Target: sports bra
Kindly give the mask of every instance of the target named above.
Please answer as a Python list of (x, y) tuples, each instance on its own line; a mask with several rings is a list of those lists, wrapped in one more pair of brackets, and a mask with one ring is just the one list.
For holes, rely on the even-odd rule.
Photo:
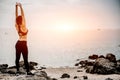
[(19, 25), (18, 27), (18, 31), (19, 29), (18, 34), (21, 36), (27, 35), (28, 31), (28, 30), (25, 32), (22, 31)]

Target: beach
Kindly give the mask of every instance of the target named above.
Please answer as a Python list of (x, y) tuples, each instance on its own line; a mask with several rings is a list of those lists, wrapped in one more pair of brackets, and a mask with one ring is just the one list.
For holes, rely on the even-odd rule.
[[(82, 68), (78, 70), (81, 70), (81, 72), (77, 72), (78, 68), (73, 67), (75, 68), (66, 67), (62, 67), (60, 68), (48, 68), (44, 70), (47, 74), (49, 77), (54, 78), (57, 80), (120, 80), (120, 75), (116, 74), (104, 75), (92, 74), (86, 73), (84, 69)], [(33, 78), (31, 78), (31, 76), (28, 76), (26, 74), (17, 76), (13, 75), (5, 74), (0, 74), (0, 80), (32, 80)], [(63, 74), (66, 73), (70, 75), (70, 78), (61, 78), (62, 74)], [(87, 76), (87, 79), (83, 79), (85, 78), (82, 76)], [(75, 76), (76, 76), (78, 77), (74, 79)], [(35, 77), (34, 80), (38, 80), (39, 79), (35, 79)], [(32, 76), (33, 77), (34, 77), (36, 76)], [(110, 79), (107, 79), (108, 78)]]

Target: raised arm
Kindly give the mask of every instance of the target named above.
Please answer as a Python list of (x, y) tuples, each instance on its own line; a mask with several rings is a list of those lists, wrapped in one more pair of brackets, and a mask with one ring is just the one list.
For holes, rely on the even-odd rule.
[(15, 11), (16, 19), (18, 16), (18, 3), (16, 3), (15, 8), (16, 8)]
[(19, 3), (20, 10), (21, 12), (21, 17), (22, 15), (24, 26), (25, 24), (25, 17), (23, 9), (21, 3)]
[(24, 12), (22, 6), (21, 2), (20, 4), (19, 2), (20, 12), (21, 10), (21, 16), (25, 17), (24, 16)]

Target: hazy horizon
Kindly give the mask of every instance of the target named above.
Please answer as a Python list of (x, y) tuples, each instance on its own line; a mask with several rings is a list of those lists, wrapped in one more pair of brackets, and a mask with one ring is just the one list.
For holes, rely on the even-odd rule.
[[(76, 59), (79, 59), (86, 58), (90, 55), (95, 54), (101, 55), (105, 55), (108, 53), (112, 53), (117, 56), (115, 57), (118, 59), (120, 59), (120, 54), (119, 56), (120, 50), (120, 46), (119, 48), (120, 43), (120, 39), (119, 35), (120, 33), (120, 29), (113, 30), (113, 29), (94, 30), (78, 30), (74, 31), (71, 33), (67, 32), (69, 33), (63, 32), (64, 33), (57, 32), (54, 30), (41, 30), (35, 29), (37, 30), (29, 29), (28, 40), (29, 57), (29, 61), (35, 61), (39, 63), (40, 65), (53, 66), (51, 67), (69, 66), (73, 66), (74, 63)], [(10, 29), (2, 29), (0, 32), (0, 47), (1, 51), (0, 52), (1, 54), (0, 59), (0, 63), (7, 63), (10, 65), (14, 65), (15, 55), (15, 46), (17, 39), (18, 41), (18, 36), (16, 30)], [(38, 33), (40, 33), (39, 35), (35, 35)], [(22, 57), (21, 55), (21, 60), (23, 60)]]

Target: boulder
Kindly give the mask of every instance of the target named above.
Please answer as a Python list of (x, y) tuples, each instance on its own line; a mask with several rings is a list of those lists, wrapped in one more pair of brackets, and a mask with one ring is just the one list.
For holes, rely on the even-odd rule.
[(114, 54), (110, 53), (109, 52), (106, 56), (106, 59), (110, 60), (112, 62), (116, 62), (116, 58)]
[(16, 74), (16, 69), (9, 69), (7, 72), (7, 73), (12, 74)]
[(83, 78), (84, 80), (88, 80), (88, 77), (87, 76), (83, 76)]
[(88, 66), (92, 66), (96, 63), (94, 61), (90, 61), (86, 60), (84, 61), (80, 61), (79, 63), (81, 66), (82, 67), (86, 68)]
[[(38, 63), (30, 61), (29, 64), (30, 71), (31, 70), (36, 69), (33, 67), (38, 65)], [(21, 67), (25, 68), (24, 61), (20, 61), (19, 63), (20, 67)]]
[(74, 79), (77, 79), (78, 77), (79, 76), (74, 76)]
[(0, 70), (8, 68), (8, 64), (0, 64)]
[(110, 62), (108, 59), (102, 58), (98, 58), (95, 62), (94, 66), (93, 67), (93, 71), (94, 73), (103, 74), (112, 74), (116, 72), (116, 67), (115, 69), (116, 64), (114, 62)]
[(75, 66), (79, 66), (79, 63), (76, 63)]
[(29, 64), (32, 66), (37, 66), (38, 64), (38, 63), (30, 61)]
[(46, 67), (42, 67), (41, 65), (41, 69), (48, 69)]
[(77, 72), (84, 72), (81, 70), (77, 70)]
[(7, 70), (5, 69), (1, 69), (3, 70), (0, 70), (1, 73), (7, 73)]
[(32, 70), (31, 69), (31, 73), (37, 76), (42, 77), (47, 77), (47, 73), (44, 71)]
[(80, 67), (85, 67), (88, 61), (89, 60), (83, 60), (85, 61), (81, 61), (78, 63), (82, 66)]
[(70, 75), (66, 73), (65, 73), (60, 77), (63, 78), (70, 78)]
[(108, 78), (104, 79), (107, 80), (112, 80), (114, 79)]
[(97, 58), (106, 58), (102, 55), (101, 55)]
[(24, 61), (20, 61), (19, 64), (20, 67), (24, 67)]
[(7, 70), (6, 69), (8, 68), (8, 64), (1, 64), (0, 67), (0, 72), (3, 73), (7, 73)]
[(59, 79), (53, 78), (51, 79), (53, 80), (57, 80)]
[(94, 73), (93, 68), (93, 66), (87, 66), (86, 71), (88, 73), (92, 73), (93, 74)]
[(16, 66), (11, 66), (9, 67), (7, 68), (9, 69), (16, 69)]
[(120, 60), (117, 60), (117, 64), (116, 68), (119, 73), (120, 73)]
[[(8, 68), (7, 71), (7, 73), (12, 74), (16, 74), (17, 71), (16, 68)], [(19, 74), (26, 74), (26, 70), (24, 69), (22, 68), (24, 67), (20, 67), (19, 70)]]
[(98, 55), (94, 54), (90, 56), (87, 58), (94, 60), (98, 58)]
[[(47, 73), (44, 71), (38, 71), (33, 74), (38, 77), (42, 77), (46, 79), (44, 80), (54, 80), (48, 76), (47, 77)], [(40, 78), (39, 80), (41, 80)], [(55, 79), (55, 78), (54, 77), (54, 79)]]
[(96, 63), (92, 61), (88, 61), (87, 63), (86, 61), (86, 67), (88, 66), (92, 66)]

